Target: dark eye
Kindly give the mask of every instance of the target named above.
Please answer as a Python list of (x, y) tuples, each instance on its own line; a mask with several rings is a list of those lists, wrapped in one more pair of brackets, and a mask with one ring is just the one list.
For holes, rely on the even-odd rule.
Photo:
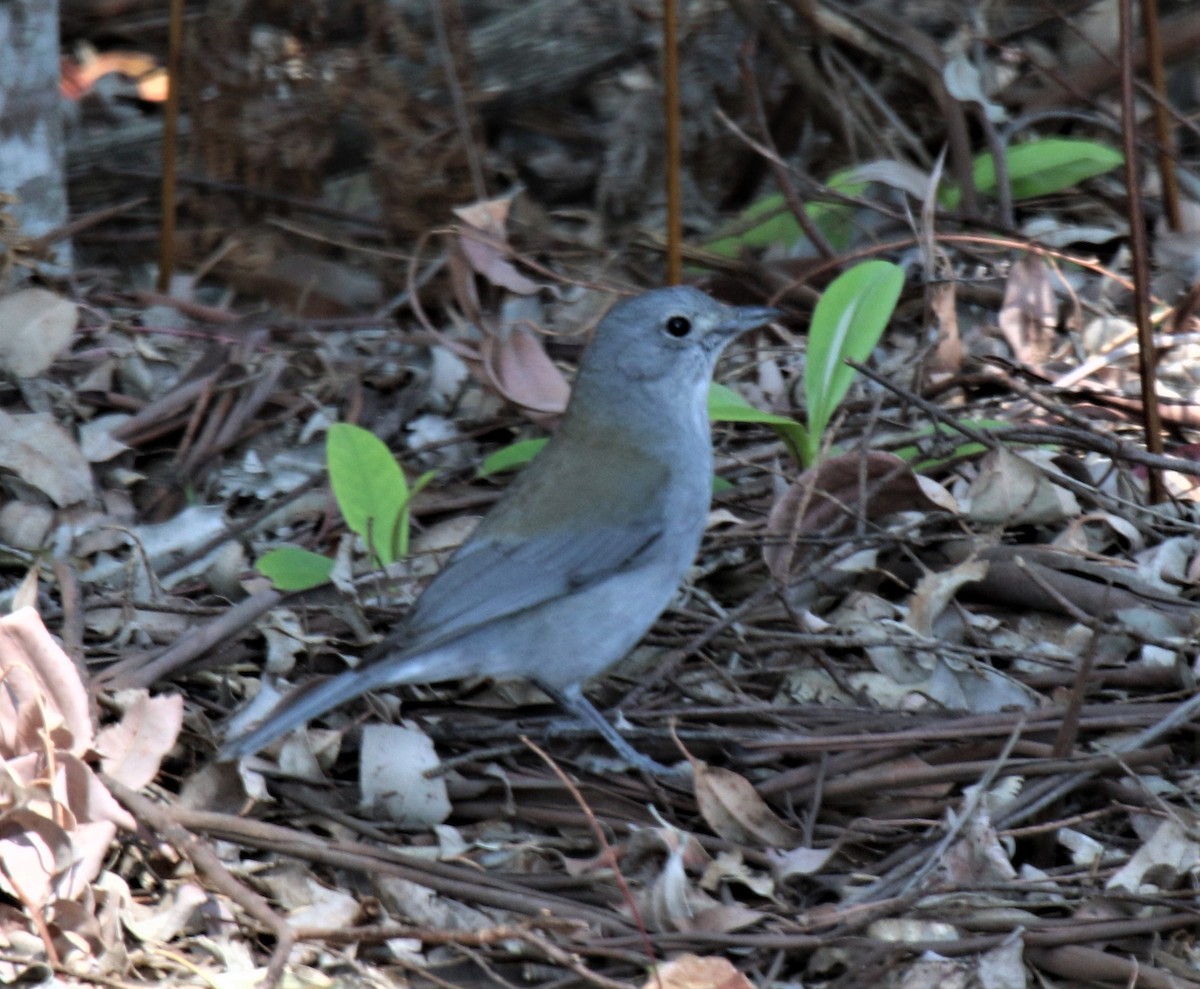
[(669, 318), (666, 324), (666, 330), (672, 337), (681, 338), (687, 336), (692, 328), (691, 322), (685, 317), (677, 315)]

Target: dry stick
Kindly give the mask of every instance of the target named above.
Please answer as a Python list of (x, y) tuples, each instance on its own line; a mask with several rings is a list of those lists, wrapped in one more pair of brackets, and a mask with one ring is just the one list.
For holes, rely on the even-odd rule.
[(1099, 948), (1085, 945), (1066, 945), (1050, 948), (1042, 948), (1026, 944), (1024, 958), (1036, 967), (1068, 979), (1075, 984), (1122, 984), (1139, 989), (1198, 989), (1200, 982), (1183, 978), (1161, 967), (1147, 966), (1136, 959), (1116, 956)]
[[(1008, 828), (1037, 814), (1044, 808), (1090, 780), (1098, 770), (1086, 770), (1075, 773), (1059, 781), (1049, 781), (1031, 786), (1013, 804), (997, 817), (995, 822), (997, 829)], [(1181, 727), (1188, 722), (1200, 716), (1200, 693), (1197, 693), (1156, 723), (1131, 738), (1122, 739), (1107, 753), (1113, 757), (1125, 756), (1136, 750), (1146, 748), (1163, 736)]]
[(161, 183), (161, 234), (157, 287), (160, 292), (169, 292), (173, 271), (176, 216), (176, 183), (180, 105), (180, 71), (183, 25), (183, 0), (170, 0), (167, 67), (168, 89), (163, 126), (163, 167)]
[(87, 213), (52, 229), (31, 241), (30, 246), (34, 252), (41, 252), (57, 241), (75, 237), (76, 235), (144, 205), (149, 201), (146, 196), (138, 196), (131, 199)]
[(1175, 164), (1174, 138), (1168, 109), (1163, 47), (1159, 26), (1158, 0), (1142, 0), (1141, 9), (1147, 53), (1147, 66), (1153, 91), (1156, 97), (1153, 107), (1156, 141), (1158, 148), (1158, 163), (1161, 180), (1164, 213), (1171, 231), (1179, 231), (1182, 227), (1179, 184)]
[[(101, 986), (107, 989), (146, 989), (147, 983), (131, 983), (108, 977), (93, 972), (81, 971), (77, 968), (64, 964), (55, 964), (45, 961), (38, 964), (49, 968), (59, 975), (75, 980), (76, 982)], [(30, 973), (31, 967), (29, 955), (0, 952), (0, 961), (15, 967), (22, 973), (21, 980)]]
[(392, 875), (446, 896), (527, 915), (570, 918), (597, 928), (625, 932), (631, 929), (628, 921), (613, 911), (524, 886), (473, 868), (415, 858), (402, 852), (351, 841), (330, 841), (291, 828), (220, 813), (195, 811), (173, 805), (170, 809), (171, 817), (184, 827), (252, 847), (299, 859), (357, 871), (369, 875)]
[(429, 944), (474, 947), (487, 947), (514, 940), (519, 941), (543, 953), (551, 962), (562, 966), (600, 989), (631, 989), (629, 984), (597, 973), (582, 964), (578, 957), (555, 944), (537, 932), (536, 928), (558, 928), (568, 932), (580, 925), (557, 922), (552, 918), (540, 918), (518, 924), (505, 924), (474, 931), (436, 930), (412, 925), (392, 924), (345, 928), (297, 927), (294, 932), (299, 942), (319, 941), (334, 944), (379, 943), (397, 938), (416, 939)]
[(556, 762), (540, 747), (526, 736), (521, 736), (521, 741), (543, 760), (567, 790), (586, 817), (596, 840), (603, 853), (602, 858), (611, 868), (616, 881), (641, 937), (648, 962), (654, 967), (655, 977), (659, 989), (663, 988), (658, 968), (657, 957), (634, 898), (621, 870), (619, 859), (609, 843), (592, 810), (578, 789)]
[(790, 211), (813, 246), (823, 258), (833, 258), (837, 253), (807, 211), (790, 177), (789, 172), (774, 143), (763, 105), (761, 95), (748, 57), (741, 57), (739, 61), (742, 86), (749, 102), (762, 145), (769, 153), (765, 156), (780, 191)]
[(663, 63), (664, 165), (667, 212), (666, 240), (667, 244), (667, 282), (671, 285), (679, 284), (682, 279), (682, 199), (681, 166), (681, 116), (679, 82), (678, 17), (676, 0), (662, 0), (663, 22)]
[[(1022, 442), (1030, 442), (1027, 437), (1033, 430), (1016, 428), (1003, 431), (979, 431), (959, 421), (932, 402), (895, 384), (868, 366), (848, 359), (848, 364), (866, 377), (915, 405), (935, 420), (946, 424), (965, 437), (990, 449), (1000, 448), (1001, 440), (1022, 438)], [(1138, 505), (1101, 492), (1063, 473), (1055, 477), (1055, 483), (1071, 491), (1110, 506), (1117, 505), (1139, 512), (1158, 524), (1179, 525), (1180, 520), (1165, 516), (1151, 505)], [(1157, 462), (1177, 462), (1172, 458), (1166, 458), (1160, 453), (1140, 456), (1121, 443), (1110, 440), (1106, 455), (1143, 463), (1152, 457), (1157, 457)], [(1179, 469), (1194, 474), (1197, 464), (1178, 459)], [(1036, 431), (1044, 436), (1051, 431), (1042, 426)], [(1137, 520), (1129, 519), (1131, 523), (1137, 525)]]
[(258, 893), (234, 879), (210, 846), (177, 822), (168, 811), (143, 795), (106, 775), (102, 775), (101, 780), (109, 790), (137, 819), (170, 844), (183, 856), (188, 859), (214, 890), (227, 896), (272, 933), (278, 939), (260, 987), (269, 989), (279, 983), (295, 939), (294, 934), (284, 919), (272, 909), (267, 900)]
[(831, 267), (840, 267), (842, 260), (832, 248), (806, 210), (788, 177), (788, 167), (774, 148), (754, 139), (735, 123), (720, 107), (715, 107), (715, 114), (718, 120), (732, 133), (768, 161), (789, 209), (808, 238)]
[[(1145, 228), (1137, 158), (1137, 121), (1134, 100), (1134, 37), (1132, 0), (1119, 0), (1121, 46), (1121, 105), (1123, 146), (1134, 287), (1134, 310), (1139, 342), (1139, 371), (1146, 447), (1150, 452), (1161, 455), (1164, 450), (1156, 386), (1156, 357), (1150, 313), (1150, 290), (1149, 249)], [(1149, 497), (1152, 504), (1161, 503), (1166, 495), (1160, 471), (1150, 470), (1149, 475)]]
[(271, 588), (254, 594), (229, 609), (217, 619), (190, 633), (143, 666), (143, 657), (134, 657), (135, 661), (123, 660), (96, 676), (96, 682), (112, 689), (123, 689), (129, 687), (149, 687), (162, 677), (185, 665), (219, 643), (242, 631), (246, 626), (278, 604), (285, 596)]
[(717, 635), (736, 623), (743, 616), (776, 592), (774, 582), (767, 582), (741, 604), (707, 627), (677, 650), (670, 651), (656, 664), (654, 669), (640, 679), (639, 683), (624, 696), (623, 704), (637, 705), (649, 689), (674, 673), (684, 660), (695, 653)]
[[(465, 43), (461, 13), (456, 0), (439, 0), (433, 7), (432, 19), (435, 39), (443, 61), (444, 73), (450, 96), (456, 124), (466, 157), (476, 200), (484, 200), (488, 196), (478, 145), (480, 130), (472, 116), (462, 79), (474, 80), (469, 48)], [(447, 26), (448, 12), (453, 25)]]
[(991, 763), (987, 771), (977, 782), (963, 808), (957, 813), (942, 839), (931, 849), (923, 864), (901, 885), (898, 893), (902, 896), (912, 893), (920, 882), (931, 873), (941, 861), (964, 827), (974, 814), (986, 796), (989, 789), (1011, 754), (1025, 727), (1026, 719), (1021, 717), (1010, 734), (1003, 749)]

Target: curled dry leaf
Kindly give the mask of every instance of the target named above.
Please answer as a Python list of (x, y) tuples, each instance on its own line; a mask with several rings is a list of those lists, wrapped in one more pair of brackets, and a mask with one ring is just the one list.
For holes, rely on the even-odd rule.
[(545, 415), (557, 415), (565, 409), (570, 389), (561, 373), (546, 353), (541, 341), (527, 326), (518, 324), (505, 327), (486, 336), (481, 348), (481, 365), (489, 385), (504, 398), (531, 411)]
[(797, 540), (808, 535), (832, 536), (847, 529), (857, 518), (878, 519), (897, 512), (909, 510), (928, 511), (942, 507), (927, 494), (924, 485), (903, 460), (888, 453), (870, 451), (864, 455), (856, 453), (837, 456), (803, 472), (774, 505), (768, 519), (764, 559), (776, 580), (786, 581), (793, 567)]
[(483, 337), (478, 343), (444, 339), (445, 347), (466, 363), (473, 376), (499, 395), (539, 416), (556, 416), (564, 410), (571, 388), (545, 351), (540, 339), (531, 328), (533, 320), (528, 312), (518, 315), (510, 311), (499, 324), (484, 316), (479, 303), (475, 281), (477, 275), (517, 296), (533, 297), (542, 287), (519, 272), (506, 258), (508, 251), (505, 228), (511, 197), (475, 203), (454, 211), (462, 222), (457, 241), (460, 251), (450, 257), (450, 274), (460, 306)]
[[(8, 785), (0, 793), (0, 888), (24, 904), (41, 910), (54, 901), (56, 915), (64, 909), (63, 902), (79, 899), (100, 872), (118, 827), (134, 828), (134, 819), (118, 804), (85, 759), (94, 742), (87, 695), (74, 664), (53, 639), (34, 610), (28, 607), (0, 620), (0, 725), (0, 756)], [(180, 697), (150, 699), (142, 693), (124, 698), (129, 704), (121, 720), (103, 732), (97, 744), (105, 753), (106, 767), (139, 787), (156, 775), (161, 758), (174, 743), (183, 717)], [(92, 910), (89, 901), (77, 908)]]
[(998, 318), (1000, 328), (1017, 359), (1025, 364), (1038, 367), (1045, 363), (1053, 347), (1053, 337), (1058, 318), (1058, 310), (1045, 261), (1038, 255), (1027, 255), (1014, 262), (1007, 279), (1003, 303)]
[(0, 677), (5, 687), (0, 695), (0, 759), (42, 750), (42, 732), (46, 733), (58, 748), (81, 755), (92, 745), (92, 730), (87, 695), (74, 664), (48, 632), (34, 608), (24, 608), (0, 619)]
[(479, 202), (452, 210), (465, 226), (459, 230), (458, 244), (473, 269), (493, 284), (520, 295), (536, 294), (540, 286), (519, 272), (506, 257), (508, 250), (506, 231), (506, 221), (513, 200), (510, 196)]
[(730, 841), (765, 848), (793, 848), (802, 843), (803, 837), (799, 831), (778, 818), (757, 793), (748, 780), (736, 773), (719, 767), (712, 767), (700, 760), (693, 759), (695, 796), (702, 816), (717, 835)]

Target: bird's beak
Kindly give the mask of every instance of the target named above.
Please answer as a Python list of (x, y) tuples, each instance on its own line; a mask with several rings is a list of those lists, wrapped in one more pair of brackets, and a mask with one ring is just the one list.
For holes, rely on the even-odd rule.
[(732, 336), (757, 328), (782, 316), (782, 311), (769, 307), (746, 306), (744, 307), (730, 307), (730, 317), (727, 323), (728, 333)]

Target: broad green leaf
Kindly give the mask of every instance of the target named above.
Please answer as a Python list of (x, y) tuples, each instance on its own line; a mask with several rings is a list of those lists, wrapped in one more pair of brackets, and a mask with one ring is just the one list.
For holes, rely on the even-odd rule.
[(384, 443), (366, 429), (349, 424), (334, 424), (328, 431), (326, 448), (331, 485), (339, 508), (349, 528), (361, 537), (379, 565), (388, 565), (396, 560), (401, 546), (407, 544), (406, 519), (410, 492), (403, 471)]
[[(772, 194), (752, 203), (713, 240), (704, 245), (707, 250), (724, 257), (738, 257), (744, 250), (775, 246), (792, 248), (806, 237), (796, 218), (788, 208), (782, 194)], [(852, 229), (853, 206), (838, 202), (812, 201), (805, 206), (806, 213), (834, 247), (843, 248), (848, 245)], [(847, 196), (858, 197), (866, 191), (867, 184), (853, 179), (853, 169), (846, 169), (834, 174), (826, 183), (828, 188)]]
[(501, 448), (484, 459), (477, 471), (479, 477), (484, 477), (518, 468), (530, 462), (548, 441), (545, 437), (518, 441)]
[(873, 259), (845, 271), (827, 287), (816, 306), (810, 326), (805, 379), (807, 410), (807, 439), (803, 464), (814, 464), (819, 454), (822, 436), (835, 410), (846, 394), (856, 372), (845, 360), (864, 361), (875, 347), (895, 308), (904, 281), (903, 270), (889, 262)]
[[(1013, 199), (1017, 201), (1060, 192), (1085, 180), (1109, 172), (1123, 163), (1121, 152), (1107, 145), (1091, 141), (1066, 138), (1048, 138), (1009, 147), (1004, 156)], [(983, 195), (996, 196), (998, 189), (994, 155), (988, 152), (976, 156), (973, 169), (974, 181), (977, 191)], [(947, 188), (941, 200), (950, 208), (957, 206), (961, 196), (960, 189)]]
[(740, 394), (726, 386), (713, 381), (708, 392), (708, 413), (711, 421), (754, 423), (764, 424), (773, 428), (785, 443), (793, 457), (800, 463), (801, 453), (807, 446), (807, 433), (803, 425), (791, 418), (757, 409), (743, 398)]
[(329, 581), (335, 560), (296, 546), (286, 545), (267, 551), (256, 563), (257, 570), (269, 579), (277, 590), (290, 592), (307, 590), (321, 585)]

